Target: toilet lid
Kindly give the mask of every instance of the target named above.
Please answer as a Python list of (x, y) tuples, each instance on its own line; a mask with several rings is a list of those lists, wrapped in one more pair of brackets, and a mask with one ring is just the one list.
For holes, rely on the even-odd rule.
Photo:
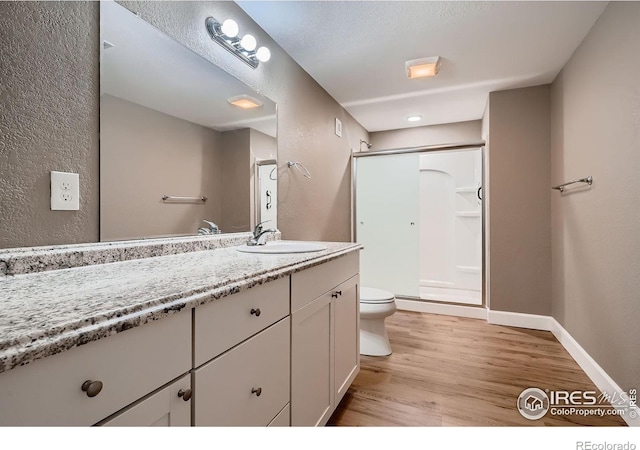
[(395, 297), (393, 293), (381, 289), (366, 287), (361, 287), (360, 292), (360, 303), (389, 303), (394, 301)]

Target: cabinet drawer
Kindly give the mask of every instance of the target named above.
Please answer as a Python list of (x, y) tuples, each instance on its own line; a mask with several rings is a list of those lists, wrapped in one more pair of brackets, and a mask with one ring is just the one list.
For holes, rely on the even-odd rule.
[(217, 300), (209, 304), (200, 306), (194, 310), (195, 315), (194, 330), (194, 362), (196, 368), (258, 332), (266, 328), (289, 314), (289, 278), (285, 277)]
[(190, 426), (191, 420), (191, 404), (188, 398), (185, 402), (186, 392), (190, 397), (191, 393), (190, 375), (187, 374), (159, 391), (127, 408), (122, 412), (98, 424), (102, 426), (116, 427), (133, 426), (137, 427), (146, 426), (164, 427), (171, 426)]
[(287, 317), (281, 321), (195, 371), (193, 376), (194, 396), (194, 425), (199, 426), (266, 426), (289, 401), (290, 379), (290, 319)]
[[(92, 425), (190, 370), (191, 364), (190, 338), (191, 334), (191, 311), (189, 310), (117, 334), (31, 363), (0, 374), (0, 425), (27, 425), (38, 426), (71, 425), (75, 426)], [(104, 385), (98, 395), (90, 398), (81, 388), (86, 380), (100, 380)]]
[(291, 312), (295, 312), (328, 291), (357, 274), (359, 271), (359, 252), (353, 252), (328, 262), (291, 275)]

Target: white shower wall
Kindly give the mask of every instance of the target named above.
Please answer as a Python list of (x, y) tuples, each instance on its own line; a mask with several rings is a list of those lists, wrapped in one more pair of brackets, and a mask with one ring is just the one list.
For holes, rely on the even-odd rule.
[(481, 150), (477, 150), (431, 153), (420, 155), (419, 230), (420, 266), (419, 274), (420, 298), (428, 300), (460, 303), (478, 305), (482, 304), (481, 288), (482, 240), (482, 208), (478, 193), (482, 178), (482, 161)]

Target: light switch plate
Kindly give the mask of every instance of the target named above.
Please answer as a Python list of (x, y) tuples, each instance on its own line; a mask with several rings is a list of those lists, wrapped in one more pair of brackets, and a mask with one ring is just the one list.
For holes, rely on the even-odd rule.
[(341, 121), (337, 118), (335, 118), (335, 133), (338, 137), (342, 137), (342, 125)]
[(79, 210), (79, 174), (75, 173), (71, 173), (52, 171), (51, 174), (51, 210)]

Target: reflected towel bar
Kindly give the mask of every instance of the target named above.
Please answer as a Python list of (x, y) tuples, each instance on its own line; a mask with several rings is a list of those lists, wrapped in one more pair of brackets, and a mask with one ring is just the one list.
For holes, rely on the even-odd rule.
[(297, 161), (288, 161), (287, 164), (288, 168), (293, 167), (299, 172), (306, 178), (311, 179), (311, 175), (308, 169), (301, 163)]
[(178, 202), (202, 202), (202, 203), (206, 202), (207, 198), (206, 196), (194, 197), (187, 197), (171, 196), (163, 195), (161, 200), (165, 201), (170, 200)]
[(592, 175), (587, 177), (583, 178), (565, 183), (557, 186), (552, 187), (552, 189), (558, 190), (563, 193), (565, 186), (567, 186), (576, 183), (587, 183), (588, 185), (592, 185), (593, 181)]

